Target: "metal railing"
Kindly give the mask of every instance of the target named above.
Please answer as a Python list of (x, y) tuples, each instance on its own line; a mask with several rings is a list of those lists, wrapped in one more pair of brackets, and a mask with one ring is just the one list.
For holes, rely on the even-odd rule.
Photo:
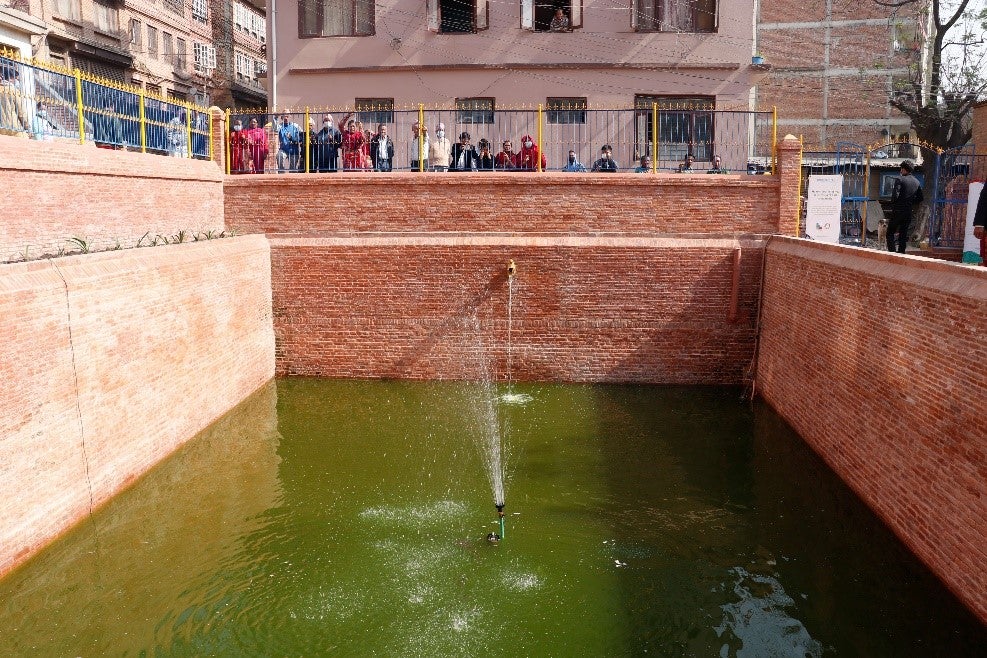
[(13, 52), (0, 49), (0, 134), (25, 134), (37, 140), (67, 139), (94, 143), (102, 148), (136, 150), (180, 157), (211, 158), (211, 118), (206, 108), (148, 93), (140, 88), (90, 75), (77, 69), (64, 69), (53, 64), (21, 59)]
[[(227, 172), (233, 174), (260, 173), (319, 173), (345, 171), (589, 171), (596, 169), (648, 172), (681, 172), (686, 156), (692, 156), (691, 172), (768, 174), (773, 170), (777, 137), (775, 113), (656, 105), (649, 108), (623, 109), (554, 108), (546, 111), (542, 106), (518, 109), (462, 108), (415, 108), (307, 109), (303, 111), (235, 110), (227, 111)], [(610, 146), (613, 165), (598, 162), (603, 146)], [(381, 147), (382, 128), (388, 139)], [(571, 151), (577, 162), (568, 162)]]

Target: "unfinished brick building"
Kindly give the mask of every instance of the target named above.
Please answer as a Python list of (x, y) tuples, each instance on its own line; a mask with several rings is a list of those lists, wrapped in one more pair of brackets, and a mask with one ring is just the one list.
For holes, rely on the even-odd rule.
[(807, 149), (834, 150), (838, 141), (872, 144), (910, 132), (910, 119), (891, 107), (889, 100), (896, 91), (896, 83), (908, 78), (910, 63), (920, 59), (926, 32), (923, 22), (914, 12), (902, 10), (893, 17), (890, 9), (872, 1), (826, 0), (810, 3), (793, 0), (761, 0), (758, 14), (757, 49), (772, 69), (756, 90), (758, 109), (778, 107), (779, 131), (803, 136)]

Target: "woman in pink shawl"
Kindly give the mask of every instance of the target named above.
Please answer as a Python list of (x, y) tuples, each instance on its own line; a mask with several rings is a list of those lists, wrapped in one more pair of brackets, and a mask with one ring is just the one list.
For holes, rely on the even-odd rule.
[(246, 147), (249, 155), (249, 159), (253, 169), (253, 173), (264, 174), (265, 163), (268, 156), (268, 138), (264, 127), (259, 127), (257, 118), (250, 118), (249, 129), (244, 132), (244, 138), (246, 142)]

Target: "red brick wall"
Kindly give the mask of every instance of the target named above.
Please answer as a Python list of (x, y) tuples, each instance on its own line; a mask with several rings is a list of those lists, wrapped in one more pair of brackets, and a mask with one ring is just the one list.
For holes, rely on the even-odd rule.
[(75, 248), (66, 240), (75, 236), (90, 241), (95, 249), (111, 248), (119, 240), (123, 247), (132, 246), (145, 232), (171, 237), (181, 229), (192, 231), (221, 230), (223, 226), (222, 174), (216, 163), (104, 149), (67, 142), (42, 142), (0, 135), (0, 187), (3, 191), (3, 220), (0, 224), (0, 263), (23, 259), (27, 249), (28, 258)]
[[(507, 260), (517, 261), (513, 306), (511, 371), (514, 379), (592, 382), (740, 383), (753, 355), (753, 324), (760, 271), (761, 242), (723, 239), (443, 236), (271, 239), (278, 373), (346, 377), (387, 377), (421, 379), (472, 379), (488, 375), (502, 380), (508, 377), (508, 303)], [(735, 319), (731, 320), (735, 249), (740, 248)]]
[(0, 337), (5, 355), (0, 361), (0, 466), (0, 575), (14, 567), (109, 498), (272, 377), (274, 373), (268, 242), (254, 236), (184, 245), (119, 251), (0, 266)]
[(777, 179), (769, 176), (725, 175), (604, 175), (549, 173), (537, 174), (378, 174), (348, 173), (333, 175), (268, 175), (227, 177), (225, 184), (227, 224), (244, 232), (263, 232), (269, 235), (325, 235), (352, 232), (501, 232), (573, 234), (606, 232), (629, 233), (720, 234), (775, 233), (778, 229), (779, 188)]
[(767, 247), (762, 323), (757, 372), (757, 390), (829, 464), (974, 611), (987, 621), (987, 540), (987, 383), (983, 368), (987, 358), (987, 270), (923, 259), (775, 237)]

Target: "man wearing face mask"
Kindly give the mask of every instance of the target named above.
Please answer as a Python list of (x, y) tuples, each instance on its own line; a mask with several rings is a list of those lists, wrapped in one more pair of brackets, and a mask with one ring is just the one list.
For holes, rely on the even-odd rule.
[(586, 172), (585, 166), (578, 161), (576, 154), (574, 150), (570, 150), (568, 154), (568, 160), (566, 165), (561, 170), (565, 172)]
[(602, 172), (615, 173), (619, 171), (619, 167), (612, 157), (612, 147), (608, 144), (606, 144), (601, 147), (601, 157), (595, 161), (592, 167), (592, 172)]
[(342, 136), (339, 130), (335, 128), (332, 114), (324, 114), (322, 126), (312, 139), (312, 147), (314, 154), (311, 165), (312, 171), (322, 173), (338, 171), (338, 158), (339, 150), (342, 140)]
[(429, 160), (432, 171), (444, 172), (448, 171), (451, 159), (452, 144), (449, 139), (445, 137), (445, 127), (443, 123), (438, 123), (436, 130), (435, 139), (433, 139), (429, 145)]
[(382, 172), (388, 172), (392, 171), (392, 163), (394, 155), (394, 147), (393, 142), (388, 136), (386, 125), (380, 124), (378, 127), (378, 133), (372, 138), (371, 145), (371, 156), (375, 171)]
[(529, 135), (522, 136), (522, 147), (517, 156), (517, 163), (518, 169), (525, 171), (533, 171), (538, 170), (540, 160), (540, 171), (547, 171), (547, 160), (545, 156), (540, 153), (538, 146), (534, 143), (533, 138)]

